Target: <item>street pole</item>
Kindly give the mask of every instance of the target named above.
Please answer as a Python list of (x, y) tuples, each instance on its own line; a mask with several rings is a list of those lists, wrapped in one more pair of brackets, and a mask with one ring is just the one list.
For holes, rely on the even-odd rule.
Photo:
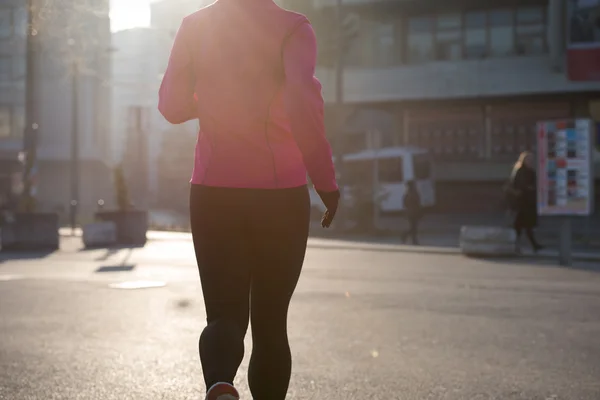
[(76, 57), (72, 64), (72, 92), (71, 99), (72, 103), (71, 136), (71, 191), (70, 214), (70, 219), (72, 234), (74, 234), (77, 224), (77, 215), (79, 204), (79, 142), (78, 93), (79, 67)]
[(337, 224), (341, 231), (345, 230), (347, 223), (346, 217), (347, 211), (344, 206), (345, 195), (344, 184), (345, 180), (343, 159), (344, 153), (343, 126), (343, 115), (344, 71), (344, 63), (345, 59), (344, 54), (344, 40), (342, 0), (336, 0), (335, 12), (336, 34), (337, 35), (335, 43), (336, 49), (335, 74), (335, 130), (335, 141), (336, 167), (337, 173), (339, 177), (338, 182), (341, 193), (339, 208), (337, 219)]
[(21, 209), (26, 212), (33, 212), (35, 209), (35, 199), (36, 191), (34, 183), (34, 175), (37, 168), (37, 139), (38, 132), (36, 95), (37, 91), (36, 69), (37, 39), (38, 33), (37, 29), (34, 25), (34, 0), (27, 0), (27, 15), (28, 23), (27, 28), (26, 51), (26, 71), (25, 116), (25, 129), (23, 134), (24, 171), (22, 176), (23, 186), (21, 197)]
[(559, 262), (561, 266), (571, 266), (572, 262), (572, 234), (571, 219), (567, 216), (563, 216), (561, 222), (560, 238), (559, 249)]

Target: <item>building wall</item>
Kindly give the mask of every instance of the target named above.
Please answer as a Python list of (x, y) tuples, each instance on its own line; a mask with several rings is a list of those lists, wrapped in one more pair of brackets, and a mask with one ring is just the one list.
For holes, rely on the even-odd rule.
[(133, 128), (131, 118), (133, 107), (141, 107), (144, 111), (144, 128), (151, 142), (158, 140), (164, 127), (157, 111), (158, 93), (161, 75), (165, 61), (161, 49), (169, 45), (171, 41), (170, 37), (165, 38), (161, 31), (151, 28), (137, 28), (113, 33), (113, 46), (114, 50), (112, 70), (113, 122), (112, 136), (113, 142), (111, 160), (113, 164), (121, 162), (124, 152), (127, 136)]
[(24, 129), (25, 111), (25, 100), (26, 50), (26, 28), (22, 21), (27, 19), (22, 1), (14, 0), (5, 0), (0, 5), (0, 149), (13, 149), (16, 144), (20, 146)]
[[(600, 90), (600, 82), (570, 82), (565, 74), (566, 16), (564, 12), (565, 0), (531, 0), (517, 4), (504, 0), (480, 1), (478, 5), (449, 0), (443, 8), (430, 2), (420, 8), (384, 8), (382, 4), (399, 4), (392, 2), (369, 3), (370, 7), (348, 8), (346, 13), (358, 15), (360, 22), (358, 36), (352, 39), (346, 58), (347, 67), (344, 74), (344, 101), (348, 103), (390, 101), (465, 98), (582, 92)], [(335, 75), (329, 59), (324, 56), (317, 74), (324, 85), (326, 101), (333, 102), (335, 93)], [(328, 24), (315, 13), (315, 23), (326, 37)]]
[[(112, 198), (111, 186), (100, 184), (111, 176), (105, 162), (109, 154), (110, 98), (107, 84), (110, 79), (110, 38), (108, 12), (108, 0), (102, 0), (91, 3), (83, 0), (72, 1), (60, 0), (52, 2), (37, 0), (33, 25), (37, 33), (37, 50), (34, 75), (35, 106), (37, 110), (39, 175), (37, 197), (39, 209), (46, 210), (55, 207), (58, 201), (68, 207), (69, 199), (63, 198), (71, 191), (59, 189), (69, 181), (70, 167), (73, 111), (76, 104), (78, 121), (77, 130), (80, 141), (80, 168), (81, 180), (85, 179), (80, 192), (82, 208), (91, 208), (96, 198)], [(13, 113), (11, 124), (12, 128), (9, 140), (0, 138), (0, 149), (6, 151), (20, 151), (22, 147), (22, 134), (25, 124), (24, 120), (26, 55), (25, 51), (27, 19), (25, 0), (6, 0), (0, 6), (0, 19), (3, 7), (11, 5), (16, 9), (10, 22), (15, 31), (10, 45), (0, 38), (0, 55), (11, 50), (14, 60), (12, 73), (18, 75), (11, 88), (2, 87), (0, 91), (0, 115), (8, 100), (12, 101)], [(72, 95), (75, 76), (78, 86), (77, 97)], [(62, 165), (61, 169), (47, 169), (47, 165)], [(76, 74), (73, 67), (77, 61), (79, 67)], [(86, 164), (98, 165), (92, 169), (86, 168)], [(6, 29), (3, 20), (0, 29)], [(97, 181), (97, 186), (88, 184)]]
[[(158, 160), (164, 147), (164, 140), (170, 140), (164, 135), (170, 130), (170, 126), (157, 110), (160, 83), (168, 62), (170, 52), (175, 35), (184, 17), (200, 8), (203, 2), (184, 0), (165, 0), (151, 3), (151, 27), (132, 29), (113, 33), (112, 97), (113, 101), (112, 108), (113, 115), (112, 134), (113, 145), (110, 159), (113, 164), (119, 163), (134, 153), (128, 147), (129, 138), (137, 136), (131, 131), (136, 129), (131, 118), (135, 109), (142, 108), (142, 126), (140, 127), (147, 139), (146, 175), (148, 179), (146, 201), (150, 206), (158, 200), (159, 182)], [(192, 121), (181, 127), (192, 134), (198, 131), (198, 122)], [(126, 165), (133, 160), (124, 160)], [(204, 3), (210, 4), (211, 0)]]
[[(438, 62), (424, 65), (381, 68), (347, 68), (344, 73), (344, 102), (351, 103), (414, 100), (427, 100), (544, 94), (554, 94), (568, 92), (586, 92), (600, 89), (600, 83), (582, 82), (569, 82), (564, 73), (552, 71), (550, 56), (519, 57), (496, 60), (465, 61), (457, 62)], [(323, 92), (327, 102), (333, 102), (335, 98), (335, 76), (332, 69), (318, 68), (317, 75), (323, 84)]]
[[(590, 109), (600, 97), (600, 82), (570, 82), (565, 71), (566, 20), (566, 0), (526, 0), (519, 2), (504, 0), (450, 0), (442, 4), (432, 1), (387, 1), (345, 0), (343, 13), (358, 15), (360, 22), (357, 35), (351, 38), (345, 57), (343, 97), (344, 108), (353, 112), (366, 109), (384, 110), (395, 118), (395, 144), (427, 147), (435, 157), (439, 199), (445, 199), (445, 211), (468, 211), (498, 206), (489, 197), (501, 198), (501, 190), (520, 151), (536, 149), (535, 125), (538, 120), (579, 117), (592, 117), (600, 120)], [(335, 100), (334, 52), (328, 46), (333, 39), (333, 2), (314, 0), (318, 9), (308, 13), (321, 39), (320, 46), (326, 50), (321, 55), (317, 75), (322, 82), (326, 103), (332, 105)], [(330, 124), (329, 131), (335, 143), (347, 142), (335, 124)], [(600, 162), (595, 169), (600, 177)]]

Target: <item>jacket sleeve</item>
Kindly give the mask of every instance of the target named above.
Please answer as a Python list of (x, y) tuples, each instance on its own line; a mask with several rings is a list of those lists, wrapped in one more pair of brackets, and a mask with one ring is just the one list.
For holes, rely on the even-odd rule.
[(337, 190), (337, 186), (331, 148), (325, 134), (324, 117), (324, 102), (321, 92), (321, 85), (315, 76), (317, 49), (316, 38), (313, 28), (306, 19), (292, 33), (283, 47), (283, 58), (285, 73), (284, 99), (292, 133), (301, 152), (308, 174), (316, 189), (328, 192)]
[(168, 122), (175, 124), (180, 124), (198, 118), (197, 113), (197, 99), (195, 96), (195, 76), (193, 68), (192, 56), (187, 45), (187, 34), (186, 19), (184, 19), (175, 39), (171, 52), (167, 68), (162, 81), (159, 92), (159, 100), (158, 109)]

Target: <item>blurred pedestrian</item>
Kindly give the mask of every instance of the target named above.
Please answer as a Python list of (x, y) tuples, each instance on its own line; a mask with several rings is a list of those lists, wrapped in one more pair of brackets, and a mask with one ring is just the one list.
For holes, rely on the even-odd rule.
[(406, 181), (406, 189), (403, 202), (407, 220), (408, 222), (408, 229), (402, 234), (402, 241), (405, 243), (410, 235), (413, 244), (417, 245), (419, 244), (418, 237), (418, 225), (423, 213), (422, 212), (421, 198), (414, 180)]
[(316, 39), (312, 26), (304, 16), (281, 8), (271, 0), (218, 0), (211, 5), (185, 18), (177, 34), (160, 90), (159, 109), (168, 122), (177, 124), (197, 119), (201, 122), (195, 153), (190, 199), (191, 226), (207, 315), (207, 325), (200, 338), (199, 349), (208, 400), (230, 400), (240, 398), (232, 383), (244, 355), (244, 338), (251, 318), (253, 345), (248, 374), (250, 390), (254, 399), (285, 400), (291, 373), (291, 356), (287, 333), (287, 313), (304, 261), (310, 222), (310, 203), (307, 182), (307, 172), (327, 209), (322, 220), (322, 227), (329, 227), (335, 217), (339, 198), (330, 146), (325, 136), (321, 85), (314, 76), (316, 64)]
[(522, 232), (524, 231), (535, 253), (543, 248), (536, 240), (533, 230), (537, 225), (538, 221), (537, 206), (537, 179), (536, 172), (533, 165), (533, 155), (529, 152), (522, 152), (515, 164), (512, 171), (508, 193), (514, 214), (514, 222), (513, 226), (517, 235), (517, 249), (520, 250), (520, 240)]

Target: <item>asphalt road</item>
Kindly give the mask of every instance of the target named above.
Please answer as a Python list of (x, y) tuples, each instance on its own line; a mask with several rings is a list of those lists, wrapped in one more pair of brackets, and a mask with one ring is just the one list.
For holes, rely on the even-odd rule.
[[(515, 400), (600, 400), (600, 272), (581, 263), (572, 269), (559, 268), (544, 261), (479, 261), (453, 255), (345, 250), (324, 245), (309, 250), (305, 270), (292, 304), (289, 327), (295, 366), (288, 399)], [(75, 244), (50, 256), (15, 259), (0, 255), (0, 399), (18, 400), (43, 399), (92, 400), (203, 399), (201, 371), (197, 356), (197, 338), (205, 322), (200, 287), (189, 240), (153, 241), (145, 249), (110, 251), (78, 251)], [(143, 280), (160, 287), (142, 289), (122, 289), (110, 284)], [(247, 356), (236, 380), (244, 399), (250, 399), (245, 380)]]

